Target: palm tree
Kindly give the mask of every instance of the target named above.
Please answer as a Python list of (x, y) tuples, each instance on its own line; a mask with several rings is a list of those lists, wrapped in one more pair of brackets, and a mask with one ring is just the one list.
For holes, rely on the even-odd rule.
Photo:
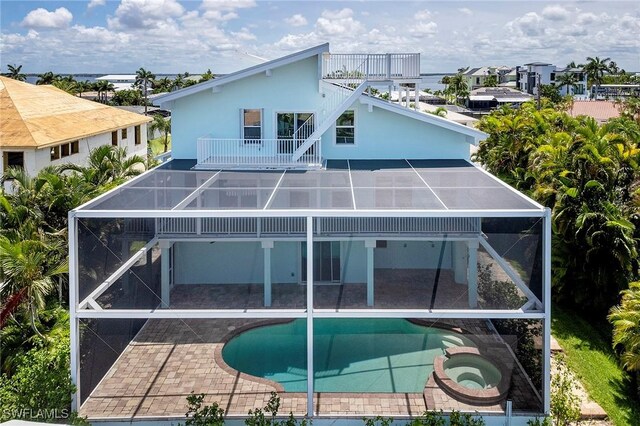
[(99, 80), (94, 83), (95, 89), (98, 93), (98, 98), (100, 102), (106, 103), (108, 99), (107, 92), (115, 92), (115, 88), (112, 83), (105, 80)]
[(60, 79), (60, 76), (50, 71), (38, 75), (38, 80), (36, 81), (36, 85), (50, 85), (54, 83), (56, 81)]
[(88, 184), (105, 188), (111, 188), (121, 183), (131, 177), (136, 176), (144, 171), (145, 165), (145, 159), (137, 155), (128, 157), (126, 149), (109, 145), (103, 145), (94, 149), (90, 152), (86, 167), (75, 164), (68, 164), (60, 166), (60, 171), (73, 171), (77, 172), (82, 180)]
[(627, 290), (621, 292), (622, 297), (620, 304), (612, 308), (608, 316), (609, 321), (613, 324), (613, 342), (614, 348), (620, 346), (623, 352), (620, 357), (623, 367), (630, 372), (640, 372), (640, 282), (631, 282)]
[(491, 74), (486, 77), (484, 81), (483, 87), (497, 87), (498, 85), (498, 79), (497, 75), (493, 74)]
[(165, 153), (168, 151), (169, 137), (171, 130), (171, 123), (170, 119), (166, 119), (160, 115), (156, 114), (153, 121), (149, 127), (152, 132), (159, 131), (162, 136), (164, 136), (163, 143)]
[(18, 66), (14, 64), (15, 65), (9, 65), (7, 66), (8, 70), (8, 73), (3, 74), (4, 76), (20, 81), (26, 81), (26, 75), (21, 73), (22, 65)]
[(214, 74), (212, 73), (210, 69), (207, 69), (207, 71), (201, 75), (200, 81), (198, 82), (202, 82), (210, 80), (215, 78)]
[(148, 111), (148, 96), (147, 94), (150, 81), (154, 80), (155, 76), (152, 72), (145, 69), (141, 67), (136, 73), (136, 78), (135, 85), (138, 87), (142, 87), (144, 97), (145, 109), (145, 116)]
[(575, 73), (568, 71), (556, 77), (556, 82), (557, 86), (561, 89), (561, 88), (566, 86), (566, 94), (571, 94), (570, 87), (572, 87), (575, 91), (578, 87), (577, 83), (579, 81)]
[(65, 260), (57, 264), (52, 264), (50, 260), (53, 252), (62, 252), (60, 247), (51, 246), (43, 240), (27, 240), (12, 242), (6, 237), (0, 237), (0, 274), (5, 282), (0, 292), (0, 298), (3, 302), (0, 314), (0, 321), (4, 322), (10, 315), (22, 306), (30, 321), (31, 326), (35, 333), (43, 338), (36, 324), (38, 317), (38, 310), (43, 309), (45, 305), (45, 298), (57, 287), (53, 278), (67, 272), (68, 268)]
[(93, 86), (88, 80), (84, 80), (86, 81), (77, 82), (76, 86), (78, 94), (82, 99), (82, 94), (91, 90)]
[(456, 103), (458, 103), (469, 95), (468, 84), (462, 73), (459, 73), (449, 77), (449, 85), (447, 89), (448, 94), (454, 96)]
[(615, 75), (619, 74), (620, 70), (620, 68), (618, 67), (616, 62), (612, 61), (610, 61), (608, 65), (608, 71), (610, 74)]
[(77, 82), (64, 79), (62, 79), (55, 81), (52, 85), (55, 87), (68, 93), (74, 95), (78, 92)]
[(172, 80), (167, 77), (163, 77), (163, 78), (155, 80), (154, 79), (153, 85), (153, 89), (152, 93), (162, 93), (171, 91), (172, 84)]
[(178, 74), (174, 80), (173, 80), (171, 88), (173, 90), (178, 90), (184, 87), (185, 83), (184, 77), (180, 74)]
[(587, 63), (584, 67), (584, 69), (592, 83), (592, 85), (596, 85), (596, 98), (599, 91), (600, 84), (602, 83), (603, 77), (606, 72), (609, 72), (609, 67), (607, 63), (610, 59), (609, 57), (602, 59), (596, 56), (597, 57), (587, 57)]

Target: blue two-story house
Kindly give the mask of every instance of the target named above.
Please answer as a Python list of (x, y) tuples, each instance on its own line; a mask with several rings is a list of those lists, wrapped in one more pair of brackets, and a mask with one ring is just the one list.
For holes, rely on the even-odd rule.
[(522, 424), (549, 411), (550, 212), (469, 161), (470, 149), (486, 136), (480, 131), (416, 109), (417, 103), (394, 104), (373, 95), (373, 89), (420, 87), (420, 54), (332, 54), (325, 44), (158, 97), (158, 101), (172, 112), (172, 160), (70, 212), (70, 297), (72, 332), (72, 376), (78, 388), (74, 404), (94, 423), (150, 421), (169, 423), (183, 419), (189, 393), (205, 393), (207, 403), (217, 402), (229, 419), (243, 419), (249, 410), (264, 406), (273, 390), (281, 397), (281, 412), (312, 418), (315, 424), (349, 421), (356, 425), (363, 416), (410, 418), (429, 410), (464, 411), (484, 416), (487, 424)]

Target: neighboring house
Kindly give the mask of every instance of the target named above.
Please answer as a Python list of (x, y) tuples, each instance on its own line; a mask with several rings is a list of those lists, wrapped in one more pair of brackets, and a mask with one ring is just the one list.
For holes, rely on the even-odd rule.
[(603, 84), (599, 86), (593, 85), (591, 87), (591, 98), (596, 99), (617, 99), (635, 96), (636, 97), (640, 97), (640, 84)]
[(0, 174), (9, 166), (23, 167), (32, 177), (45, 167), (67, 163), (84, 164), (91, 150), (101, 145), (114, 145), (125, 148), (130, 155), (137, 154), (146, 155), (147, 145), (147, 123), (152, 120), (147, 117), (74, 96), (52, 86), (42, 85), (38, 86), (0, 76), (0, 100), (2, 107), (0, 118), (0, 155), (2, 159)]
[(467, 84), (469, 90), (480, 88), (485, 86), (486, 80), (489, 76), (495, 76), (498, 85), (508, 83), (510, 81), (510, 72), (514, 69), (504, 66), (484, 66), (482, 67), (470, 68), (463, 73), (462, 74)]
[[(158, 103), (172, 111), (173, 159), (72, 211), (69, 220), (70, 259), (71, 375), (78, 388), (73, 407), (92, 422), (181, 422), (191, 392), (207, 394), (207, 404), (216, 401), (229, 417), (238, 418), (265, 404), (271, 392), (279, 392), (281, 413), (312, 417), (314, 425), (336, 424), (344, 420), (379, 416), (405, 418), (431, 410), (461, 410), (486, 416), (487, 424), (521, 424), (550, 410), (550, 344), (551, 232), (550, 211), (470, 162), (470, 148), (487, 136), (479, 130), (366, 95), (366, 88), (406, 85), (420, 77), (419, 54), (332, 54), (324, 44), (162, 96)], [(493, 321), (511, 319), (497, 330)]]
[(517, 68), (518, 76), (516, 87), (519, 90), (533, 95), (537, 95), (537, 85), (558, 85), (557, 81), (559, 76), (566, 73), (570, 73), (575, 74), (577, 82), (575, 87), (571, 86), (563, 86), (558, 89), (562, 96), (569, 94), (573, 96), (577, 99), (585, 99), (588, 97), (587, 90), (587, 76), (583, 69), (577, 68), (570, 68), (558, 69), (558, 67), (552, 64), (540, 62), (533, 62)]
[(596, 100), (598, 101), (582, 100), (580, 101), (574, 101), (570, 110), (569, 109), (569, 114), (574, 117), (581, 116), (588, 116), (593, 118), (600, 123), (604, 123), (610, 119), (615, 118), (620, 116), (620, 111), (617, 105), (612, 101)]
[(94, 80), (101, 81), (107, 81), (113, 84), (115, 91), (128, 90), (133, 89), (137, 78), (135, 74), (126, 75), (128, 74), (111, 74), (98, 77)]
[(515, 107), (533, 99), (532, 95), (507, 87), (489, 87), (476, 89), (471, 91), (466, 101), (466, 106), (473, 111), (489, 111), (504, 105), (509, 105)]

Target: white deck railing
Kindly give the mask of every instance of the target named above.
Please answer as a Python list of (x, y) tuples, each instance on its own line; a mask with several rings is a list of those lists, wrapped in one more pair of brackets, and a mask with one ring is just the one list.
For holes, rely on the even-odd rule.
[(196, 168), (202, 169), (223, 167), (240, 168), (244, 167), (259, 168), (313, 168), (322, 166), (321, 146), (320, 139), (315, 139), (312, 144), (299, 159), (293, 160), (292, 154), (297, 150), (304, 141), (300, 139), (232, 139), (198, 138), (197, 143), (197, 163)]
[[(420, 79), (420, 53), (370, 54), (337, 54), (323, 53), (322, 73), (323, 79), (338, 80), (358, 78), (371, 81), (380, 80), (407, 79)], [(364, 67), (360, 67), (363, 62), (365, 63)]]

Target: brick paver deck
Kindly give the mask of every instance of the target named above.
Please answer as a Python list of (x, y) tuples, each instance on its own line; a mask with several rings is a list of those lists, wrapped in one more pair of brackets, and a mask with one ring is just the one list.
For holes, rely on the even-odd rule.
[[(272, 391), (277, 391), (281, 399), (281, 413), (302, 416), (306, 414), (306, 394), (284, 392), (279, 384), (237, 372), (226, 365), (221, 358), (221, 349), (230, 336), (263, 320), (249, 319), (176, 319), (150, 319), (130, 343), (81, 407), (80, 414), (90, 419), (183, 418), (187, 408), (186, 398), (191, 392), (207, 394), (206, 403), (217, 402), (229, 416), (246, 415), (248, 411), (265, 405)], [(416, 416), (429, 409), (484, 411), (504, 411), (503, 405), (482, 407), (458, 403), (429, 380), (423, 393), (393, 393), (385, 394), (323, 393), (314, 395), (315, 411), (320, 415), (351, 415)], [(262, 286), (250, 285), (184, 285), (174, 287), (171, 297), (171, 307), (206, 308), (261, 308), (263, 299)], [(376, 307), (424, 307), (433, 292), (433, 271), (382, 271), (376, 273)], [(510, 398), (514, 399), (514, 407), (537, 407), (539, 403), (532, 393), (529, 383), (504, 346), (482, 321), (474, 320), (446, 321), (468, 332), (481, 344), (492, 348), (490, 355), (510, 358), (509, 364), (513, 366), (512, 389)], [(364, 307), (366, 300), (366, 285), (318, 285), (315, 294), (317, 307), (332, 308)], [(438, 307), (465, 307), (467, 301), (466, 286), (454, 284), (449, 273), (442, 272), (435, 301)], [(304, 307), (306, 287), (297, 285), (274, 285), (273, 307)], [(392, 275), (394, 284), (385, 285)]]

